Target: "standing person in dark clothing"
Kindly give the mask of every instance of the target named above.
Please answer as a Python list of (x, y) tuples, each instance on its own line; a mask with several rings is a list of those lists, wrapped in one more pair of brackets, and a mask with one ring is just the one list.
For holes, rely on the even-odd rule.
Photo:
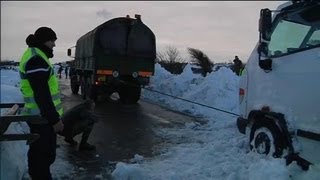
[(61, 65), (60, 66), (58, 70), (59, 79), (61, 79), (62, 75), (61, 77), (62, 71), (63, 69)]
[(62, 118), (62, 122), (64, 123), (64, 130), (59, 134), (65, 137), (65, 141), (71, 145), (73, 146), (77, 145), (77, 143), (73, 138), (77, 135), (82, 133), (82, 138), (79, 145), (79, 150), (94, 150), (95, 146), (88, 143), (87, 141), (91, 132), (93, 128), (94, 123), (97, 122), (98, 117), (94, 114), (93, 109), (94, 111), (95, 104), (93, 100), (89, 99), (67, 111)]
[(235, 56), (235, 59), (233, 60), (234, 64), (233, 69), (235, 73), (239, 76), (241, 71), (242, 71), (243, 67), (242, 61), (237, 57), (239, 56)]
[(74, 68), (74, 60), (70, 62), (69, 67), (69, 78), (71, 79), (73, 74), (74, 74), (75, 69)]
[(69, 69), (67, 65), (65, 68), (65, 77), (67, 80), (68, 76), (68, 69)]
[(60, 118), (63, 114), (63, 110), (60, 97), (60, 90), (57, 78), (54, 72), (54, 68), (49, 59), (53, 57), (53, 47), (55, 47), (56, 33), (51, 28), (45, 27), (41, 27), (36, 30), (34, 34), (30, 34), (26, 39), (26, 43), (28, 47), (22, 56), (19, 66), (19, 70), (21, 79), (20, 84), (20, 89), (24, 98), (25, 105), (22, 114), (25, 115), (40, 115), (48, 122), (43, 124), (36, 124), (28, 123), (31, 133), (38, 133), (40, 136), (37, 140), (30, 144), (28, 154), (28, 171), (32, 180), (52, 180), (50, 169), (51, 164), (55, 161), (56, 153), (56, 133), (63, 130), (64, 126)]

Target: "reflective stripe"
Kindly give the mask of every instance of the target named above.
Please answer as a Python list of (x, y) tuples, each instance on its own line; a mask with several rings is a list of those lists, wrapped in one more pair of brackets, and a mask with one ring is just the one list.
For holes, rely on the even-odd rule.
[[(34, 97), (24, 97), (24, 102), (27, 103), (36, 103)], [(61, 98), (60, 94), (58, 94), (51, 96), (51, 97), (53, 101), (57, 100)]]
[(48, 67), (47, 69), (43, 68), (35, 69), (26, 71), (25, 75), (26, 74), (33, 73), (35, 72), (39, 72), (42, 71), (47, 72), (52, 68)]
[(61, 99), (61, 97), (60, 93), (56, 94), (51, 96), (53, 101), (60, 99)]
[(22, 73), (20, 70), (20, 78), (23, 79), (27, 79), (27, 74), (33, 73), (36, 72), (40, 72), (41, 71), (46, 72), (50, 71), (51, 72), (50, 75), (54, 74), (53, 69), (50, 67), (46, 68), (48, 69), (41, 68), (27, 71), (26, 73)]
[(27, 103), (35, 103), (34, 97), (24, 97), (24, 102)]
[[(59, 113), (60, 118), (61, 118), (63, 113), (63, 109), (62, 104), (60, 104), (55, 107), (57, 112)], [(61, 112), (61, 113), (60, 114), (60, 112)]]
[[(32, 108), (24, 107), (22, 111), (22, 113), (33, 115), (39, 115), (40, 113), (40, 109), (38, 108)], [(56, 105), (55, 108), (57, 112), (62, 110), (63, 109), (62, 104), (63, 103), (60, 103)]]
[(58, 110), (63, 108), (61, 103), (60, 103), (56, 105), (55, 104), (55, 108), (58, 112)]
[(35, 115), (39, 115), (40, 114), (40, 110), (37, 108), (35, 109), (24, 107), (22, 111), (23, 114)]

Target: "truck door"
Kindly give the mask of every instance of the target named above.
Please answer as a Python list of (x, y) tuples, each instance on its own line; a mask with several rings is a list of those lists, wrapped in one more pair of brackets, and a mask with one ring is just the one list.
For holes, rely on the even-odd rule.
[[(268, 46), (268, 55), (272, 60), (272, 70), (269, 75), (272, 80), (270, 82), (270, 89), (273, 89), (273, 93), (272, 97), (275, 101), (275, 107), (280, 103), (285, 113), (292, 116), (291, 118), (299, 128), (320, 132), (320, 85), (319, 81), (320, 75), (320, 19), (317, 20), (318, 23), (309, 23), (305, 20), (304, 23), (281, 19), (272, 33), (270, 42)], [(316, 127), (314, 123), (318, 124)]]

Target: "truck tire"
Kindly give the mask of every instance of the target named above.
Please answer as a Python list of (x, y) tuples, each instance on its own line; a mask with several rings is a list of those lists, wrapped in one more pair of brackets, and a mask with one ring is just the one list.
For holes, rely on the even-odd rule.
[(272, 120), (265, 118), (264, 119), (256, 121), (254, 123), (251, 129), (250, 136), (250, 149), (255, 152), (260, 154), (271, 155), (276, 158), (278, 158), (282, 156), (283, 151), (286, 147), (283, 134), (282, 134), (280, 130)]
[(141, 87), (132, 87), (131, 89), (131, 93), (130, 91), (128, 95), (129, 101), (128, 99), (129, 103), (137, 103), (139, 101), (141, 94)]
[(71, 90), (73, 94), (78, 94), (79, 90), (79, 86), (77, 82), (76, 76), (72, 76), (74, 77), (71, 77), (70, 84), (71, 82)]
[(88, 97), (94, 101), (95, 102), (97, 102), (97, 96), (96, 87), (93, 85), (88, 81)]
[(138, 102), (140, 98), (141, 94), (141, 88), (138, 83), (134, 83), (134, 86), (130, 85), (125, 85), (120, 87), (119, 92), (118, 92), (120, 97), (120, 101), (125, 104), (133, 104)]
[(128, 102), (128, 90), (125, 86), (121, 86), (118, 91), (118, 92), (120, 99), (119, 98), (120, 102), (121, 102), (125, 104), (129, 103)]
[(83, 100), (86, 100), (87, 94), (87, 80), (86, 79), (88, 78), (83, 78), (85, 77), (81, 78), (81, 95)]

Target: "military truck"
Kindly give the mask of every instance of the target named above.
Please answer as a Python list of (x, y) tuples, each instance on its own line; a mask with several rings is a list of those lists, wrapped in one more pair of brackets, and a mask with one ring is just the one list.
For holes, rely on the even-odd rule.
[(280, 158), (285, 158), (288, 164), (295, 161), (306, 171), (311, 163), (320, 163), (320, 86), (319, 82), (320, 72), (320, 1), (308, 1), (298, 1), (286, 2), (279, 6), (277, 10), (272, 10), (265, 8), (260, 11), (259, 30), (259, 41), (250, 56), (244, 70), (240, 80), (239, 96), (240, 108), (240, 115), (236, 122), (241, 133), (248, 134), (250, 143), (250, 149), (257, 153)]
[[(116, 92), (118, 93), (121, 101), (125, 103), (136, 103), (140, 98), (142, 87), (149, 84), (150, 78), (154, 74), (156, 54), (156, 39), (154, 34), (150, 28), (141, 21), (141, 16), (136, 14), (134, 19), (128, 15), (125, 17), (120, 17), (109, 20), (80, 37), (76, 42), (76, 46), (69, 48), (67, 54), (74, 58), (70, 71), (70, 75), (71, 89), (73, 94), (77, 94), (80, 88), (82, 97), (84, 99), (90, 98), (96, 101), (101, 94), (107, 97)], [(75, 47), (75, 53), (71, 52)]]

